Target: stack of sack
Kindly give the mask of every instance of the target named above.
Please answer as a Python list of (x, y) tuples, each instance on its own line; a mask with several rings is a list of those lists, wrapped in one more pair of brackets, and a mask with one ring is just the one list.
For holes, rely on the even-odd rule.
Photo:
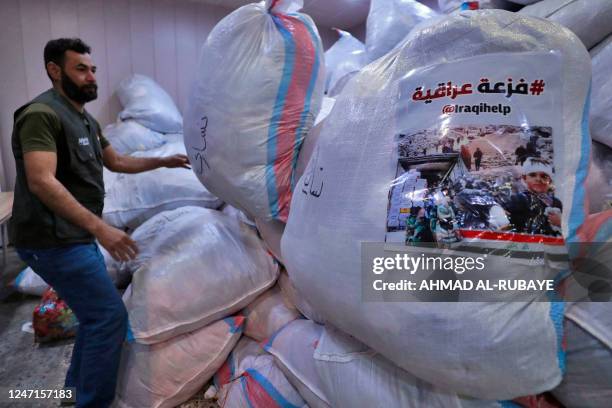
[[(117, 123), (107, 126), (103, 132), (113, 147), (120, 153), (137, 157), (159, 157), (186, 153), (182, 133), (182, 118), (170, 96), (153, 80), (143, 75), (136, 74), (124, 79), (119, 85), (117, 93), (124, 108), (119, 114)], [(159, 168), (152, 171), (135, 174), (113, 173), (104, 169), (105, 190), (104, 221), (118, 228), (133, 230), (145, 221), (160, 212), (186, 206), (200, 206), (206, 208), (217, 208), (223, 203), (203, 187), (191, 171), (181, 168)]]
[(273, 285), (278, 278), (279, 266), (268, 252), (254, 229), (234, 217), (215, 210), (193, 207), (183, 207), (175, 210), (159, 213), (138, 227), (132, 235), (140, 249), (139, 256), (123, 265), (134, 276), (123, 297), (129, 316), (129, 342), (126, 346), (120, 369), (117, 402), (120, 407), (172, 407), (187, 400), (205, 384), (221, 366), (239, 339), (245, 327), (245, 315), (240, 311)]
[(296, 164), (299, 149), (320, 109), (325, 79), (322, 44), (311, 17), (297, 12), (301, 6), (301, 0), (268, 0), (264, 3), (252, 3), (237, 9), (219, 22), (211, 32), (202, 49), (195, 87), (185, 115), (185, 144), (194, 171), (207, 189), (228, 203), (255, 218), (286, 221), (294, 185), (293, 170)]
[[(561, 382), (564, 357), (562, 346), (563, 302), (535, 299), (505, 299), (494, 302), (424, 303), (364, 302), (362, 297), (361, 242), (385, 242), (387, 235), (387, 213), (389, 206), (389, 187), (398, 176), (397, 135), (413, 128), (444, 131), (443, 126), (453, 127), (483, 121), (485, 126), (522, 124), (525, 118), (530, 125), (551, 128), (552, 138), (537, 145), (542, 149), (552, 145), (554, 166), (555, 195), (563, 204), (561, 232), (553, 239), (535, 237), (532, 244), (522, 244), (528, 250), (563, 254), (562, 241), (573, 242), (586, 212), (583, 187), (588, 168), (590, 137), (584, 126), (590, 75), (589, 55), (579, 39), (567, 29), (553, 23), (499, 10), (457, 14), (419, 26), (396, 48), (361, 71), (347, 84), (324, 123), (306, 172), (297, 183), (296, 192), (306, 188), (308, 194), (294, 194), (289, 219), (281, 241), (282, 258), (293, 283), (326, 324), (333, 325), (390, 360), (401, 369), (431, 386), (414, 386), (420, 390), (433, 387), (455, 401), (449, 406), (466, 406), (457, 395), (488, 401), (512, 399), (551, 390)], [(425, 103), (425, 88), (431, 97), (441, 78), (454, 84), (477, 83), (483, 78), (499, 77), (544, 81), (544, 93), (537, 86), (521, 95), (481, 95), (476, 91), (453, 102), (446, 90)], [(508, 279), (536, 275), (558, 280), (565, 266), (553, 263), (536, 268), (513, 256), (488, 256), (487, 275)], [(482, 102), (511, 105), (514, 113), (510, 115), (445, 115), (442, 122), (439, 116), (446, 104), (478, 105)], [(475, 232), (464, 237), (462, 245), (492, 248), (507, 245), (488, 234)]]

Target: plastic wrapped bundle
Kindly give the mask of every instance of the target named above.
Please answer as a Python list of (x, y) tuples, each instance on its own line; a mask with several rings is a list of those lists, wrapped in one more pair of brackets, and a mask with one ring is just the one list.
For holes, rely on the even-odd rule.
[(301, 0), (268, 0), (264, 3), (252, 4), (241, 7), (226, 17), (213, 29), (203, 47), (194, 91), (191, 96), (185, 118), (185, 143), (194, 171), (209, 190), (230, 204), (257, 218), (287, 220), (293, 186), (293, 171), (301, 143), (311, 127), (320, 108), (324, 84), (324, 67), (321, 41), (312, 20), (304, 14), (295, 13), (301, 6)]
[(325, 53), (326, 77), (325, 93), (329, 93), (335, 86), (342, 77), (359, 70), (368, 62), (365, 53), (365, 45), (355, 38), (348, 32), (338, 29), (333, 29), (338, 33), (340, 37)]
[(333, 407), (380, 407), (391, 408), (414, 407), (443, 408), (502, 408), (509, 405), (495, 401), (471, 400), (436, 388), (399, 368), (386, 359), (353, 338), (329, 326), (325, 327), (314, 354), (316, 370), (321, 379), (321, 384)]
[(264, 352), (256, 342), (246, 338), (242, 338), (226, 362), (215, 376), (215, 385), (218, 390), (219, 405), (223, 407), (240, 408), (307, 407), (300, 395), (287, 380), (284, 375), (275, 364), (274, 357)]
[(288, 324), (273, 335), (265, 345), (264, 349), (274, 356), (276, 362), (289, 381), (298, 391), (311, 408), (331, 408), (327, 397), (322, 390), (322, 381), (316, 371), (313, 355), (324, 327), (311, 321), (303, 319), (298, 319)]
[(300, 317), (300, 313), (281, 291), (280, 287), (277, 285), (272, 288), (261, 295), (241, 312), (247, 317), (247, 323), (245, 329), (245, 335), (257, 341), (265, 341), (278, 330), (288, 323)]
[(152, 79), (146, 76), (138, 74), (134, 74), (120, 82), (117, 90), (117, 94), (124, 109), (119, 114), (119, 119), (124, 120), (132, 119), (151, 130), (162, 133), (176, 133), (182, 131), (182, 117), (171, 97)]
[(414, 27), (419, 23), (438, 15), (435, 11), (415, 0), (372, 0), (370, 4), (370, 9), (366, 23), (366, 36), (365, 45), (367, 52), (367, 58), (369, 62), (378, 59), (390, 51), (403, 40)]
[[(105, 194), (105, 203), (103, 213), (103, 217), (106, 222), (118, 228), (125, 228), (134, 229), (158, 213), (186, 206), (197, 206), (216, 209), (222, 205), (222, 201), (206, 190), (190, 170), (182, 168), (159, 168), (154, 170), (137, 174), (113, 173), (104, 168)], [(159, 148), (133, 153), (133, 157), (162, 157), (176, 154), (185, 153), (184, 144), (179, 142), (165, 144)]]
[[(550, 390), (561, 381), (563, 358), (561, 343), (563, 302), (549, 302), (541, 293), (505, 292), (485, 296), (473, 291), (454, 291), (450, 294), (461, 303), (429, 302), (435, 291), (412, 294), (408, 291), (377, 291), (366, 283), (376, 278), (371, 265), (362, 264), (362, 243), (388, 243), (419, 259), (426, 252), (434, 263), (439, 256), (477, 257), (476, 253), (487, 252), (482, 274), (473, 267), (468, 276), (475, 284), (480, 279), (542, 279), (555, 282), (567, 268), (565, 241), (573, 242), (586, 213), (584, 184), (588, 167), (590, 138), (584, 117), (590, 78), (589, 55), (576, 35), (557, 24), (500, 10), (485, 10), (455, 14), (413, 30), (400, 47), (360, 71), (342, 92), (325, 122), (306, 172), (297, 183), (290, 216), (280, 245), (284, 261), (295, 287), (324, 320), (368, 345), (405, 370), (444, 390), (477, 398), (503, 400)], [(477, 223), (472, 224), (455, 196), (466, 188), (487, 193)], [(432, 271), (417, 267), (413, 279), (430, 277)], [(550, 254), (555, 262), (538, 263), (536, 253)], [(506, 225), (500, 225), (499, 207), (509, 214)], [(467, 199), (477, 203), (484, 197), (475, 194)], [(457, 269), (450, 277), (457, 277), (466, 270)], [(514, 253), (519, 246), (527, 253)], [(426, 242), (435, 249), (423, 249)]]
[(520, 10), (520, 13), (531, 16), (545, 18), (563, 25), (575, 33), (582, 41), (588, 50), (593, 47), (612, 33), (612, 2), (608, 0), (543, 0), (534, 4), (527, 6)]
[[(552, 391), (553, 395), (567, 407), (596, 408), (608, 408), (612, 399), (612, 338), (608, 336), (606, 343), (601, 341), (579, 325), (570, 320), (565, 321), (567, 352), (566, 373), (562, 383)], [(606, 312), (607, 316), (612, 316), (612, 309), (609, 303), (593, 303)], [(611, 319), (607, 318), (609, 324)]]
[(590, 51), (593, 73), (590, 124), (593, 140), (603, 143), (612, 148), (612, 77), (610, 74), (610, 68), (612, 65), (612, 36), (609, 37)]
[(133, 274), (133, 280), (123, 297), (129, 316), (132, 337), (139, 343), (153, 344), (201, 327), (238, 311), (249, 304), (260, 294), (274, 284), (278, 275), (278, 267), (253, 230), (236, 219), (225, 215), (218, 211), (192, 207), (185, 207), (156, 215), (137, 229), (132, 236), (141, 250), (135, 260), (127, 262), (126, 266)]
[(166, 141), (163, 134), (153, 131), (133, 120), (128, 120), (124, 121), (119, 121), (104, 128), (103, 133), (116, 151), (121, 154), (130, 154), (134, 152), (153, 149), (162, 146)]
[(115, 405), (122, 408), (141, 408), (145, 407), (172, 408), (188, 400), (211, 378), (223, 363), (240, 338), (244, 320), (244, 316), (234, 316), (216, 322), (192, 332), (180, 335), (167, 341), (149, 346), (135, 343), (126, 344), (120, 365)]

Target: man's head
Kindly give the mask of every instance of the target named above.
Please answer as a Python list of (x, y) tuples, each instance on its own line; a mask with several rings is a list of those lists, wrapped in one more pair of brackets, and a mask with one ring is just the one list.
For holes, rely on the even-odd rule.
[(84, 104), (97, 98), (97, 85), (95, 76), (96, 68), (91, 59), (89, 46), (79, 39), (60, 38), (48, 42), (45, 47), (44, 52), (44, 60), (47, 73), (49, 77), (55, 86), (60, 88), (68, 98), (80, 104)]
[(522, 167), (522, 177), (529, 190), (536, 193), (546, 193), (552, 188), (553, 182), (552, 180), (553, 176), (553, 171), (552, 167), (548, 161), (542, 159), (530, 157), (525, 162)]

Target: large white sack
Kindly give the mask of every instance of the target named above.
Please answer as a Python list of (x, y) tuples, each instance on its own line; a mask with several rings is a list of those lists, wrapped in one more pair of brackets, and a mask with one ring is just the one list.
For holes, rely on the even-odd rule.
[(261, 293), (274, 284), (278, 275), (278, 267), (253, 230), (233, 217), (229, 217), (218, 211), (194, 207), (185, 207), (158, 214), (138, 228), (132, 235), (140, 249), (136, 259), (127, 263), (127, 268), (133, 272), (133, 279), (123, 297), (129, 316), (131, 330), (135, 341), (146, 344), (152, 344), (198, 328), (238, 311), (250, 303)]
[(119, 119), (123, 120), (132, 119), (149, 129), (163, 133), (172, 133), (181, 132), (183, 128), (182, 124), (183, 120), (181, 115), (169, 94), (158, 84), (152, 79), (144, 75), (138, 74), (134, 74), (120, 81), (117, 90), (117, 95), (124, 109), (119, 114)]
[[(612, 348), (610, 344), (606, 344), (600, 341), (586, 330), (571, 320), (565, 320), (566, 340), (566, 353), (567, 357), (566, 370), (562, 383), (551, 392), (565, 407), (596, 408), (608, 408), (612, 400)], [(612, 309), (607, 301), (598, 304), (605, 307), (608, 316), (612, 315)]]
[(443, 13), (448, 14), (465, 10), (480, 9), (495, 9), (514, 10), (516, 6), (505, 0), (483, 0), (467, 2), (464, 0), (438, 0), (438, 7)]
[(324, 327), (311, 321), (303, 319), (298, 319), (288, 324), (272, 336), (263, 348), (275, 357), (277, 363), (289, 381), (297, 390), (311, 408), (330, 408), (331, 406), (327, 397), (322, 390), (322, 381), (316, 371), (313, 355)]
[(321, 385), (325, 394), (329, 397), (331, 407), (379, 407), (392, 408), (415, 407), (440, 408), (503, 408), (502, 404), (496, 401), (473, 400), (443, 391), (419, 379), (396, 366), (376, 352), (349, 336), (328, 325), (324, 329), (315, 351), (314, 356), (316, 369), (321, 379)]
[(338, 33), (339, 38), (325, 53), (326, 78), (325, 89), (325, 93), (329, 93), (340, 79), (346, 75), (359, 70), (367, 63), (367, 58), (365, 54), (365, 45), (360, 41), (351, 35), (349, 32), (338, 29), (333, 29)]
[(156, 132), (145, 127), (134, 120), (128, 120), (122, 121), (120, 120), (115, 123), (110, 124), (103, 129), (103, 134), (108, 140), (114, 149), (121, 154), (130, 154), (134, 152), (153, 149), (162, 146), (166, 141), (163, 134)]
[[(192, 171), (182, 168), (163, 168), (135, 174), (114, 173), (104, 168), (105, 194), (105, 200), (103, 212), (103, 219), (109, 224), (118, 228), (125, 228), (134, 229), (144, 222), (160, 212), (186, 206), (198, 206), (206, 208), (217, 208), (222, 204), (221, 200), (206, 190), (195, 176)], [(186, 153), (182, 142), (166, 143), (160, 147), (146, 151), (136, 152), (131, 155), (135, 157), (162, 157), (170, 155)]]
[(115, 403), (120, 408), (173, 408), (190, 398), (203, 387), (225, 360), (240, 337), (244, 318), (240, 315), (221, 320), (189, 333), (180, 335), (164, 342), (152, 345), (144, 345), (136, 343), (126, 343), (123, 352), (119, 372)]
[(365, 44), (368, 62), (374, 61), (386, 54), (402, 41), (415, 26), (423, 21), (437, 16), (438, 13), (421, 3), (415, 0), (371, 0), (369, 12), (366, 23), (366, 35)]
[[(546, 18), (563, 25), (575, 33), (582, 41), (587, 49), (596, 45), (612, 33), (612, 2), (609, 0), (543, 0), (536, 3), (522, 8), (519, 13), (536, 17)], [(593, 82), (594, 86), (597, 84)]]
[(307, 15), (287, 11), (287, 7), (295, 10), (301, 2), (293, 0), (268, 1), (264, 3), (253, 3), (237, 9), (218, 23), (209, 35), (202, 49), (195, 87), (190, 99), (185, 117), (185, 142), (193, 170), (207, 188), (225, 201), (257, 218), (287, 220), (293, 186), (293, 173), (299, 149), (320, 108), (324, 84), (324, 69), (322, 45), (314, 23)]
[[(593, 72), (591, 102), (590, 127), (593, 140), (603, 143), (612, 148), (612, 75), (610, 75), (610, 68), (612, 65), (612, 35), (590, 51)], [(610, 19), (607, 24), (612, 25)]]
[[(497, 118), (492, 114), (482, 116), (492, 124), (533, 124), (550, 126), (556, 137), (542, 141), (545, 155), (554, 144), (555, 195), (566, 210), (561, 213), (564, 239), (571, 242), (586, 213), (583, 187), (588, 164), (589, 134), (582, 126), (590, 72), (588, 54), (578, 39), (568, 30), (549, 22), (498, 10), (483, 10), (452, 15), (413, 31), (402, 46), (378, 61), (369, 65), (350, 81), (327, 118), (308, 169), (296, 186), (297, 191), (309, 183), (309, 194), (294, 194), (289, 222), (283, 236), (281, 249), (289, 275), (298, 290), (327, 322), (354, 336), (408, 371), (437, 386), (465, 395), (487, 399), (509, 399), (552, 389), (561, 379), (562, 353), (559, 353), (563, 304), (543, 302), (447, 303), (364, 302), (362, 297), (361, 242), (385, 242), (390, 189), (398, 171), (398, 122), (444, 134), (454, 123), (472, 125), (479, 119), (474, 115), (439, 116), (447, 100), (423, 103), (415, 90), (419, 85), (410, 82), (411, 75), (419, 75), (413, 80), (435, 89), (439, 79), (479, 83), (479, 79), (513, 76), (546, 79), (545, 103), (535, 95), (511, 97), (516, 116)], [(497, 255), (486, 258), (486, 278), (514, 278), (544, 276), (553, 278), (567, 266), (550, 264), (544, 265)], [(515, 243), (496, 240), (497, 234), (476, 232), (464, 236), (465, 243), (479, 249), (515, 247)], [(544, 250), (562, 258), (565, 252), (562, 237), (533, 238), (534, 246), (520, 244), (535, 253)], [(505, 96), (493, 92), (492, 96), (462, 95), (464, 103), (508, 103)], [(406, 86), (408, 97), (400, 92), (400, 84)], [(412, 94), (419, 103), (407, 101)], [(433, 69), (444, 72), (428, 76)], [(458, 173), (465, 172), (457, 161)], [(490, 137), (499, 140), (497, 131)], [(527, 166), (516, 169), (525, 173)]]
[(307, 407), (302, 398), (275, 364), (273, 356), (265, 353), (258, 343), (245, 337), (243, 337), (219, 371), (215, 374), (214, 383), (218, 390), (218, 404), (223, 407), (232, 408), (244, 408)]
[(278, 284), (262, 294), (244, 309), (243, 313), (247, 319), (244, 334), (257, 341), (261, 342), (266, 340), (286, 324), (300, 317), (300, 313), (290, 301), (282, 292)]
[(314, 309), (303, 297), (297, 290), (293, 284), (286, 270), (282, 269), (278, 281), (279, 285), (284, 296), (289, 302), (289, 303), (293, 305), (307, 318), (321, 324), (324, 323), (323, 317), (317, 312)]
[(612, 148), (600, 143), (592, 142), (591, 161), (589, 175), (586, 181), (587, 185), (587, 195), (589, 199), (590, 209), (591, 214), (606, 210), (612, 209)]

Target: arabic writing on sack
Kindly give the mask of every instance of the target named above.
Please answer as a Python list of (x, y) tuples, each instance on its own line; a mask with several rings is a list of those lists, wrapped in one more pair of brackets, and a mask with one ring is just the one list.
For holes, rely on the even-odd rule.
[[(528, 83), (524, 78), (519, 79), (518, 84), (514, 83), (512, 78), (508, 78), (506, 82), (499, 82), (493, 83), (487, 78), (481, 78), (479, 83), (476, 87), (476, 91), (482, 94), (504, 94), (504, 96), (509, 97), (515, 94), (540, 96), (544, 91), (545, 83), (541, 78)], [(452, 84), (452, 80), (445, 83), (439, 83), (435, 90), (429, 89), (425, 92), (424, 87), (420, 87), (416, 88), (412, 96), (413, 101), (423, 101), (426, 103), (431, 103), (433, 99), (448, 97), (454, 99), (462, 95), (474, 94), (474, 87), (472, 83), (467, 83), (460, 86)]]
[(195, 162), (200, 165), (194, 167), (195, 171), (201, 176), (204, 172), (204, 165), (209, 169), (211, 169), (204, 155), (207, 147), (206, 136), (207, 129), (208, 123), (208, 119), (205, 115), (201, 119), (200, 134), (202, 141), (202, 147), (191, 147), (197, 152), (195, 155)]

